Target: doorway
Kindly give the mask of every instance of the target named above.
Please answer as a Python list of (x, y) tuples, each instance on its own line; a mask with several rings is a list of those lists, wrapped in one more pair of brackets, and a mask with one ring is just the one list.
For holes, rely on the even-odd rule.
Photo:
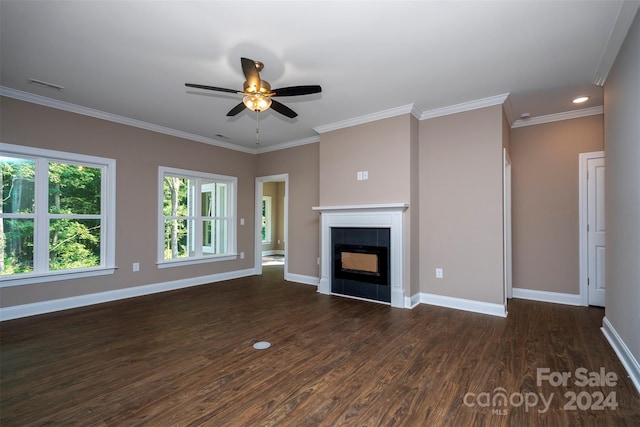
[(605, 307), (606, 286), (605, 263), (606, 248), (605, 243), (605, 161), (604, 152), (579, 153), (579, 246), (580, 290), (581, 304), (585, 306), (590, 305)]
[(288, 269), (288, 174), (280, 174), (256, 178), (255, 223), (255, 250), (254, 269), (256, 275), (261, 275), (263, 265), (282, 265), (286, 277)]

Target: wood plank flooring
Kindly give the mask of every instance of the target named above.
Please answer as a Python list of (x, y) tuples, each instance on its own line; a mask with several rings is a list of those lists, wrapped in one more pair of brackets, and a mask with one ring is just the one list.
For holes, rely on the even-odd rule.
[[(0, 323), (0, 424), (4, 426), (74, 425), (139, 426), (480, 426), (573, 426), (640, 425), (640, 397), (600, 330), (604, 310), (516, 300), (510, 301), (508, 319), (424, 305), (406, 311), (379, 304), (317, 294), (314, 287), (282, 281), (282, 266), (264, 266), (262, 277), (253, 277)], [(602, 367), (618, 376), (615, 386), (576, 386), (576, 368), (598, 373)], [(552, 386), (547, 380), (538, 385), (537, 368), (572, 373), (566, 386)], [(590, 409), (600, 395), (615, 393), (617, 408)], [(583, 409), (564, 409), (570, 401), (564, 393), (575, 393)], [(272, 342), (268, 350), (255, 350), (251, 345), (262, 340)], [(533, 395), (549, 400), (548, 408), (540, 401), (533, 406)], [(502, 406), (498, 396), (501, 391), (512, 401)]]

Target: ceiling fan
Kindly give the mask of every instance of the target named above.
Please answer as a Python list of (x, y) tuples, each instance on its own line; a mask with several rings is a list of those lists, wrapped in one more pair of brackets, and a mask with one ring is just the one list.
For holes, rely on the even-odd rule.
[(270, 107), (277, 112), (289, 118), (295, 118), (298, 114), (288, 107), (272, 98), (276, 97), (295, 96), (319, 93), (322, 91), (321, 86), (317, 85), (312, 85), (294, 86), (277, 89), (272, 89), (269, 83), (261, 79), (259, 73), (264, 67), (264, 63), (241, 57), (242, 69), (246, 79), (242, 91), (218, 87), (189, 83), (185, 83), (186, 86), (196, 88), (244, 95), (243, 101), (230, 110), (226, 116), (235, 116), (241, 112), (246, 108), (258, 112), (264, 111)]

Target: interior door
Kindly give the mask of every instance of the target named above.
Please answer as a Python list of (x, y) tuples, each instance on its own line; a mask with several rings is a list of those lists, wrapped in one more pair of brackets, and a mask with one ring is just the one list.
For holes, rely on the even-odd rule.
[(588, 159), (587, 194), (587, 219), (588, 287), (588, 300), (589, 305), (600, 306), (605, 306), (605, 225), (605, 158)]

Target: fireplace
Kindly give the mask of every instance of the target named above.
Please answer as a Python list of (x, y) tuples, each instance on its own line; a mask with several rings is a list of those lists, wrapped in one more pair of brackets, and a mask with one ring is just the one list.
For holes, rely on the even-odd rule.
[(390, 303), (389, 268), (390, 242), (390, 228), (353, 227), (331, 227), (332, 263), (331, 289), (332, 293)]
[[(409, 205), (402, 203), (389, 204), (336, 206), (322, 206), (312, 208), (321, 213), (321, 255), (320, 259), (321, 273), (318, 292), (330, 295), (338, 295), (390, 304), (394, 307), (403, 307), (408, 306), (405, 300), (403, 280), (404, 261), (403, 256), (403, 213)], [(371, 229), (377, 230), (376, 234), (368, 235)]]

